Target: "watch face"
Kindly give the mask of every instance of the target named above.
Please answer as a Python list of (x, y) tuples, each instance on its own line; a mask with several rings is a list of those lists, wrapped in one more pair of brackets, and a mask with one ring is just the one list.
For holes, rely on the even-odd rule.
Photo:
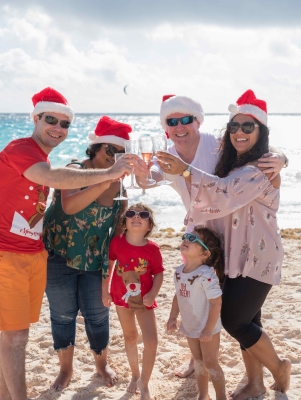
[(191, 172), (189, 170), (185, 170), (184, 172), (183, 170), (182, 176), (185, 178), (190, 176)]

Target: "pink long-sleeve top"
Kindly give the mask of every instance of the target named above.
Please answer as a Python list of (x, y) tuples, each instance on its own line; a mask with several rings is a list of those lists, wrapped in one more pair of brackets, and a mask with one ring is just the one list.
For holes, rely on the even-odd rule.
[(191, 193), (191, 207), (186, 217), (185, 224), (194, 226), (206, 222), (206, 226), (210, 227), (220, 234), (225, 254), (225, 274), (232, 278), (239, 276), (248, 277), (273, 285), (280, 283), (281, 275), (281, 267), (284, 253), (279, 229), (277, 223), (276, 213), (279, 207), (280, 191), (271, 184), (264, 173), (254, 166), (247, 165), (232, 171), (224, 179), (193, 168), (192, 172)]

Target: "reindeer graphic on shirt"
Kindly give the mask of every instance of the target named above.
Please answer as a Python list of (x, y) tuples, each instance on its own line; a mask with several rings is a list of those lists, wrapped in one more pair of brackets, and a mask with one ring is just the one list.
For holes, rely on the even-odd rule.
[(125, 267), (120, 267), (117, 261), (116, 266), (116, 271), (117, 275), (121, 277), (124, 284), (127, 290), (127, 291), (122, 298), (128, 305), (130, 309), (137, 310), (144, 310), (145, 308), (142, 298), (141, 291), (141, 285), (140, 276), (146, 273), (147, 269), (148, 261), (142, 258), (138, 258), (138, 266), (134, 268), (134, 270), (125, 271)]

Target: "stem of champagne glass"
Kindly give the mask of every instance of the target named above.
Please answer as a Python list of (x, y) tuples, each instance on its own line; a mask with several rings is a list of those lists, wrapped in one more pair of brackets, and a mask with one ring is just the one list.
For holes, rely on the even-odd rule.
[(122, 178), (119, 178), (120, 184), (120, 192), (119, 196), (122, 197), (123, 195), (123, 191)]
[(133, 171), (132, 169), (131, 176), (131, 186), (134, 186), (134, 176)]

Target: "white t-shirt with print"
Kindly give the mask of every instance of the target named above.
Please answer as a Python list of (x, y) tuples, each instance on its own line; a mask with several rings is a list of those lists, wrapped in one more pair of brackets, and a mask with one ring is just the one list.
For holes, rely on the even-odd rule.
[[(214, 268), (206, 265), (202, 265), (192, 272), (186, 273), (182, 272), (186, 264), (180, 266), (175, 268), (174, 281), (181, 318), (181, 323), (179, 329), (184, 335), (193, 338), (199, 338), (202, 331), (207, 323), (210, 305), (209, 300), (223, 295), (219, 283), (218, 278), (215, 273)], [(222, 328), (220, 316), (213, 331), (213, 334), (218, 333)]]

